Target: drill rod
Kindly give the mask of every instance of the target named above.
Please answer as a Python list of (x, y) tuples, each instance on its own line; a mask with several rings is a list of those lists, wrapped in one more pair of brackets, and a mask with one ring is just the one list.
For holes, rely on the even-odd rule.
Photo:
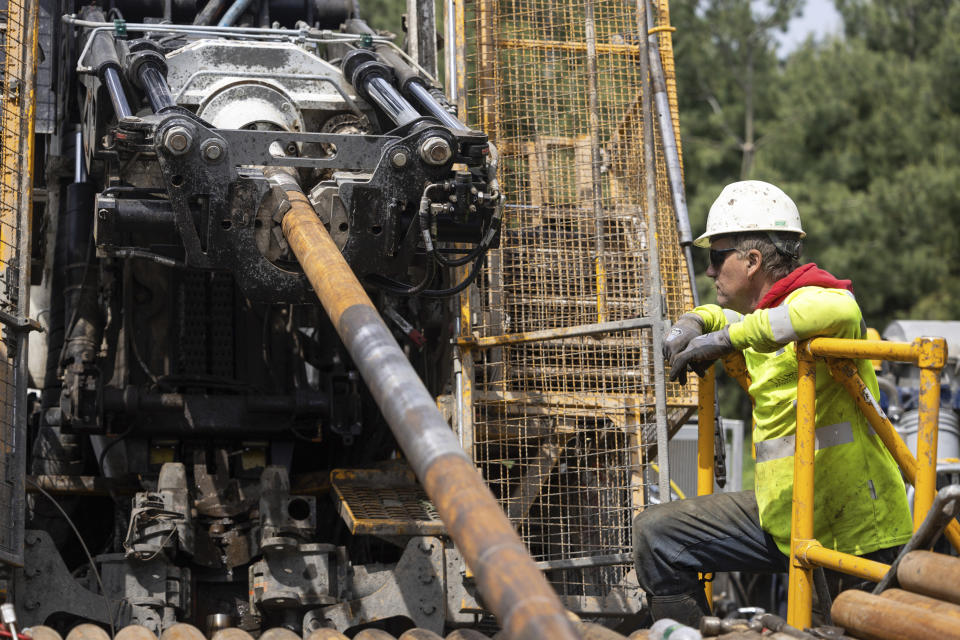
[(282, 222), (283, 233), (338, 333), (365, 380), (411, 466), (473, 572), (485, 602), (500, 621), (509, 638), (528, 640), (577, 638), (576, 631), (566, 617), (561, 602), (529, 556), (523, 544), (440, 413), (437, 406), (324, 227), (292, 174), (280, 167), (265, 169), (272, 183), (283, 188), (291, 205)]

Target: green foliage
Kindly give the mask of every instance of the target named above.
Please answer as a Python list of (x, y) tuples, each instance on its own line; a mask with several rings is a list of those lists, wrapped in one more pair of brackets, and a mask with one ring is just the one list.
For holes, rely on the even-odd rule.
[(397, 35), (396, 44), (403, 44), (402, 17), (406, 12), (406, 0), (360, 0), (360, 15), (374, 29), (388, 31)]
[[(845, 21), (846, 38), (808, 43), (777, 63), (773, 42), (746, 31), (731, 32), (728, 20), (748, 22), (742, 3), (715, 0), (702, 7), (672, 12), (678, 28), (676, 58), (687, 187), (694, 231), (701, 229), (710, 203), (725, 183), (744, 178), (764, 179), (781, 185), (797, 202), (808, 234), (805, 256), (838, 276), (852, 279), (868, 323), (881, 329), (894, 318), (960, 319), (960, 57), (960, 3), (947, 0), (836, 0)], [(750, 103), (743, 91), (745, 68), (716, 53), (716, 42), (734, 38), (728, 50), (741, 52), (759, 46), (758, 60), (768, 61), (756, 66), (753, 101), (756, 137), (755, 156), (747, 171), (741, 171), (744, 150), (732, 142), (731, 131)], [(708, 79), (715, 100), (729, 118), (718, 122), (718, 108), (705, 98), (704, 78)], [(693, 41), (679, 45), (689, 31)]]

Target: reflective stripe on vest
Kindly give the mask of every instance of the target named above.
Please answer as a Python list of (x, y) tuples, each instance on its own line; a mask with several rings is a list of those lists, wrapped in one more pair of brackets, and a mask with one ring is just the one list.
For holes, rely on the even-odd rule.
[(782, 345), (792, 342), (797, 341), (799, 338), (793, 327), (789, 314), (789, 306), (785, 303), (782, 305), (768, 310), (768, 320), (775, 342)]
[(743, 317), (740, 313), (729, 309), (724, 308), (722, 311), (725, 317), (728, 324), (732, 324), (741, 321)]
[[(767, 462), (782, 458), (791, 457), (795, 454), (796, 442), (795, 434), (755, 443), (756, 459), (757, 463)], [(816, 429), (815, 434), (816, 440), (815, 451), (828, 447), (851, 443), (854, 441), (851, 423), (847, 421), (840, 423), (824, 426)]]

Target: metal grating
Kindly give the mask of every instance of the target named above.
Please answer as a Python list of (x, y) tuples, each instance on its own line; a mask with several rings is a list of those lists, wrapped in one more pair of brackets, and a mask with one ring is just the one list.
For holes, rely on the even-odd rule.
[[(645, 204), (637, 6), (635, 0), (467, 0), (464, 6), (465, 101), (471, 123), (489, 134), (501, 154), (500, 179), (508, 204), (500, 250), (493, 251), (462, 316), (461, 332), (482, 340), (536, 331), (542, 339), (512, 345), (509, 340), (468, 350), (463, 359), (467, 403), (474, 410), (460, 431), (477, 464), (537, 560), (584, 558), (631, 551), (632, 515), (646, 504), (646, 474), (656, 419), (653, 330), (663, 330), (663, 319), (653, 316), (652, 296), (663, 294), (666, 317), (675, 318), (693, 305), (685, 259), (679, 244), (661, 140), (656, 138), (657, 210), (650, 216)], [(550, 572), (549, 576), (562, 596), (602, 596), (626, 577), (629, 565)], [(696, 385), (666, 387), (671, 426), (678, 426), (696, 406)], [(646, 317), (651, 321), (645, 326), (575, 337), (560, 337), (561, 330)], [(658, 35), (676, 127), (676, 108), (669, 29)], [(658, 26), (668, 27), (667, 2), (661, 0), (654, 9)], [(657, 256), (650, 251), (650, 232), (655, 232)]]
[(29, 230), (31, 199), (33, 136), (37, 39), (37, 3), (24, 0), (10, 0), (0, 5), (0, 20), (5, 24), (0, 33), (0, 50), (2, 57), (0, 128), (2, 151), (0, 157), (0, 309), (3, 313), (3, 339), (0, 343), (0, 561), (15, 564), (22, 564), (23, 551), (26, 408), (26, 334), (21, 330), (28, 312)]
[(353, 534), (398, 535), (445, 535), (445, 527), (432, 503), (409, 469), (381, 469), (352, 470), (333, 470), (331, 474), (331, 484), (335, 492), (341, 514)]

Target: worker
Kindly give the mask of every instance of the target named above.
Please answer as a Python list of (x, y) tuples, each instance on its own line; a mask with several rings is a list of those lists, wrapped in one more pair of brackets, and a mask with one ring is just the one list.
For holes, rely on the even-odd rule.
[[(803, 232), (797, 206), (779, 187), (761, 181), (741, 181), (726, 186), (709, 211), (705, 232), (693, 244), (710, 250), (710, 265), (705, 273), (715, 281), (718, 305), (704, 304), (681, 316), (664, 341), (663, 353), (670, 366), (670, 379), (685, 384), (688, 369), (702, 375), (717, 358), (741, 350), (752, 381), (749, 392), (753, 402), (753, 439), (756, 457), (754, 490), (704, 496), (647, 507), (634, 521), (635, 562), (639, 584), (646, 592), (653, 619), (668, 617), (695, 627), (709, 608), (698, 575), (724, 571), (771, 573), (787, 571), (790, 538), (798, 371), (796, 341), (819, 336), (852, 339), (864, 339), (866, 329), (849, 280), (840, 280), (812, 263), (799, 266)], [(845, 390), (817, 365), (814, 536), (824, 547), (889, 563), (911, 535), (912, 527), (904, 485), (894, 460)], [(858, 370), (870, 391), (878, 398), (877, 380), (869, 361), (859, 360)]]

